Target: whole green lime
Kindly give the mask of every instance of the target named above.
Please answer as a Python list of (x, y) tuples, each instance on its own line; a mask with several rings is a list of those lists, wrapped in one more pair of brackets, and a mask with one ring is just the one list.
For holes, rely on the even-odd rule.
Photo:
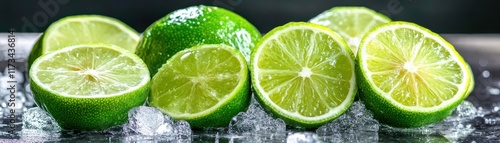
[(146, 29), (142, 35), (135, 53), (146, 63), (152, 76), (156, 74), (158, 70), (171, 56), (184, 49), (203, 44), (226, 44), (239, 50), (244, 56), (248, 63), (249, 57), (253, 48), (261, 36), (260, 32), (249, 22), (246, 19), (235, 13), (225, 9), (217, 7), (200, 5), (185, 8), (174, 11), (168, 14), (155, 22)]

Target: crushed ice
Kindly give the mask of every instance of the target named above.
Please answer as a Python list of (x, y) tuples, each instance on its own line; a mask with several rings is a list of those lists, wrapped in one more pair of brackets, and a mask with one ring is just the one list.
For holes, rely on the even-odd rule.
[(374, 119), (371, 112), (365, 108), (364, 104), (360, 101), (355, 101), (347, 111), (339, 117), (332, 121), (318, 128), (315, 132), (325, 141), (348, 142), (378, 142), (378, 135), (379, 125), (378, 121)]
[(295, 133), (288, 135), (286, 142), (289, 143), (316, 143), (320, 142), (318, 135), (310, 132), (298, 132), (296, 133)]
[(236, 116), (232, 120), (229, 125), (229, 130), (228, 128), (230, 134), (235, 134), (239, 135), (248, 134), (271, 135), (276, 134), (286, 134), (286, 125), (282, 119), (275, 119), (265, 112), (261, 106), (257, 104), (251, 104), (246, 112), (241, 112)]
[(174, 121), (170, 116), (164, 114), (159, 110), (153, 107), (141, 106), (133, 108), (129, 112), (129, 117), (127, 122), (123, 126), (123, 134), (126, 135), (125, 142), (133, 142), (143, 140), (148, 140), (153, 139), (158, 140), (177, 141), (182, 140), (187, 141), (191, 139), (192, 132), (190, 126), (188, 122), (182, 120), (178, 121)]

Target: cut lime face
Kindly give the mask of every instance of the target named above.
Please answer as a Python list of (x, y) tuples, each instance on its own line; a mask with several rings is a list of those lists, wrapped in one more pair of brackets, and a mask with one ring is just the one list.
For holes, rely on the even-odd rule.
[(149, 82), (150, 78), (148, 70), (145, 64), (140, 58), (133, 54), (113, 45), (101, 45), (103, 44), (91, 45), (85, 44), (67, 47), (42, 56), (34, 61), (29, 73), (31, 86), (34, 98), (38, 106), (51, 114), (56, 120), (60, 126), (66, 129), (87, 130), (100, 130), (123, 123), (127, 118), (127, 114), (128, 110), (136, 106), (142, 105), (146, 100), (149, 89)]
[[(363, 40), (357, 56), (359, 72), (357, 72), (363, 92), (362, 99), (375, 114), (384, 119), (391, 118), (389, 115), (398, 114), (393, 116), (391, 121), (387, 124), (392, 124), (405, 127), (418, 126), (438, 121), (449, 115), (456, 106), (467, 97), (472, 76), (468, 66), (463, 59), (455, 50), (452, 45), (447, 42), (438, 35), (422, 27), (412, 23), (404, 22), (392, 22), (378, 27), (367, 34)], [(394, 118), (405, 115), (398, 119)], [(391, 114), (392, 111), (397, 112)]]
[(266, 108), (268, 108), (278, 116), (283, 118), (289, 124), (305, 127), (311, 127), (318, 126), (337, 117), (345, 111), (353, 101), (356, 90), (356, 84), (354, 70), (354, 56), (347, 45), (340, 36), (329, 29), (319, 25), (301, 22), (293, 22), (274, 29), (265, 36), (258, 45), (252, 56), (251, 67), (253, 85), (262, 104)]
[(364, 35), (374, 27), (391, 21), (391, 19), (382, 14), (375, 11), (371, 9), (364, 7), (360, 7), (338, 6), (340, 7), (335, 7), (328, 10), (311, 19), (310, 22), (322, 25), (327, 27), (331, 29), (336, 32), (344, 38), (354, 53), (356, 53), (359, 45)]
[(95, 43), (114, 44), (130, 52), (135, 52), (135, 48), (139, 40), (139, 34), (134, 30), (124, 23), (116, 19), (109, 17), (97, 15), (79, 15), (75, 16), (70, 16), (59, 20), (50, 25), (48, 29), (44, 33), (42, 54), (46, 54), (65, 47), (77, 44)]
[(245, 59), (241, 53), (232, 47), (224, 45), (202, 45), (178, 52), (167, 61), (153, 78), (150, 98), (149, 99), (150, 105), (158, 108), (175, 119), (182, 120), (187, 120), (193, 127), (227, 126), (231, 118), (248, 106), (249, 100), (248, 96), (249, 90), (248, 71)]

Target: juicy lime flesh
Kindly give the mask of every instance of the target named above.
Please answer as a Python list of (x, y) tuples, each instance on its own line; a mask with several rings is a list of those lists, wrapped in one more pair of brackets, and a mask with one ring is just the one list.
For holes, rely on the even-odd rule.
[(138, 63), (115, 49), (111, 49), (102, 47), (96, 47), (94, 48), (76, 48), (63, 53), (59, 53), (52, 58), (46, 59), (34, 70), (36, 75), (41, 83), (52, 90), (69, 95), (88, 96), (94, 96), (114, 94), (128, 89), (138, 85), (143, 81), (145, 75), (147, 76), (148, 72), (140, 68), (145, 68), (145, 65), (141, 67)]
[(328, 27), (336, 32), (344, 38), (353, 51), (356, 52), (361, 40), (366, 33), (374, 27), (388, 22), (390, 21), (390, 19), (381, 14), (367, 8), (361, 7), (335, 7), (319, 15), (311, 20), (312, 23), (316, 23)]
[[(351, 81), (349, 81), (353, 75), (352, 61), (345, 52), (340, 50), (338, 43), (327, 34), (316, 32), (312, 30), (302, 30), (298, 29), (288, 31), (269, 41), (266, 46), (260, 53), (257, 63), (258, 69), (258, 79), (263, 90), (273, 103), (285, 110), (307, 117), (313, 117), (325, 114), (345, 101), (350, 90)], [(296, 38), (298, 37), (311, 37), (309, 38)]]
[(377, 35), (377, 38), (368, 42), (365, 54), (367, 55), (366, 68), (369, 72), (368, 76), (379, 89), (386, 95), (390, 95), (390, 97), (405, 106), (428, 107), (436, 106), (454, 97), (459, 90), (460, 84), (464, 81), (464, 76), (458, 63), (453, 59), (453, 55), (441, 44), (417, 31), (406, 28), (401, 28), (393, 30), (385, 31)]
[[(46, 35), (44, 39), (44, 48), (43, 55), (65, 47), (70, 46), (77, 44), (96, 43), (114, 44), (133, 53), (138, 42), (139, 37), (138, 33), (132, 30), (131, 28), (117, 20), (109, 20), (111, 19), (106, 17), (100, 16), (75, 16), (68, 19), (64, 19), (55, 23), (56, 26), (49, 28)], [(56, 23), (61, 22), (60, 25)]]
[(176, 117), (189, 116), (189, 115), (199, 113), (211, 108), (231, 95), (231, 94), (245, 77), (240, 77), (242, 70), (246, 70), (245, 66), (241, 66), (243, 58), (239, 59), (231, 52), (226, 50), (214, 47), (210, 48), (203, 48), (192, 50), (181, 51), (180, 56), (173, 56), (159, 71), (154, 77), (154, 81), (152, 87), (152, 95), (158, 95), (152, 100), (151, 104), (162, 109), (170, 115), (176, 115)]

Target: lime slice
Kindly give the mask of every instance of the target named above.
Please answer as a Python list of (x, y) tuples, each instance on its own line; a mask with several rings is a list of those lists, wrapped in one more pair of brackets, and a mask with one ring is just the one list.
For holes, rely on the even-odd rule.
[(361, 40), (366, 33), (374, 27), (391, 21), (391, 19), (382, 14), (375, 11), (371, 9), (365, 7), (345, 6), (340, 6), (338, 7), (334, 7), (326, 11), (311, 19), (310, 22), (322, 25), (328, 27), (343, 37), (346, 41), (354, 53), (356, 53)]
[(444, 119), (467, 97), (469, 88), (473, 79), (468, 65), (459, 54), (455, 51), (454, 47), (438, 35), (425, 28), (415, 24), (407, 22), (392, 22), (375, 28), (364, 37), (360, 45), (357, 58), (357, 75), (362, 93), (360, 98), (373, 113), (375, 117), (381, 122), (392, 126), (401, 127), (417, 127), (433, 123)]
[(113, 45), (94, 44), (90, 45), (77, 45), (58, 50), (42, 56), (35, 60), (29, 72), (31, 87), (37, 105), (52, 115), (63, 129), (88, 130), (102, 130), (112, 126), (121, 124), (126, 121), (128, 110), (136, 106), (142, 105), (146, 100), (149, 90), (149, 82), (150, 78), (148, 70), (145, 64), (140, 58), (133, 54)]
[(149, 100), (149, 104), (160, 109), (160, 110), (178, 120), (187, 120), (194, 128), (211, 127), (222, 127), (228, 125), (232, 117), (236, 115), (247, 107), (249, 103), (249, 80), (248, 71), (245, 58), (237, 49), (224, 45), (201, 45), (181, 51), (174, 55), (159, 69), (157, 74), (152, 78), (151, 93)]
[[(33, 61), (41, 55), (47, 54), (62, 48), (78, 44), (95, 43), (114, 44), (130, 52), (135, 52), (135, 49), (139, 40), (139, 33), (124, 23), (114, 18), (98, 15), (77, 15), (75, 16), (69, 16), (61, 19), (51, 24), (38, 41), (36, 46), (34, 46), (29, 58), (29, 61)], [(33, 62), (29, 62), (30, 66)]]
[(67, 46), (84, 43), (96, 43), (96, 42), (116, 45), (133, 53), (139, 40), (139, 34), (134, 30), (124, 23), (116, 19), (109, 17), (97, 15), (80, 15), (76, 16), (69, 16), (52, 23), (49, 28), (45, 31), (45, 35), (43, 39), (43, 54), (49, 53)]
[(350, 49), (340, 36), (326, 27), (320, 25), (302, 22), (292, 22), (283, 26), (277, 27), (265, 35), (256, 48), (251, 58), (251, 74), (253, 86), (257, 93), (257, 96), (262, 105), (270, 111), (276, 116), (282, 118), (287, 124), (306, 128), (313, 127), (317, 127), (337, 117), (347, 110), (352, 103), (357, 90), (354, 68), (354, 56)]

